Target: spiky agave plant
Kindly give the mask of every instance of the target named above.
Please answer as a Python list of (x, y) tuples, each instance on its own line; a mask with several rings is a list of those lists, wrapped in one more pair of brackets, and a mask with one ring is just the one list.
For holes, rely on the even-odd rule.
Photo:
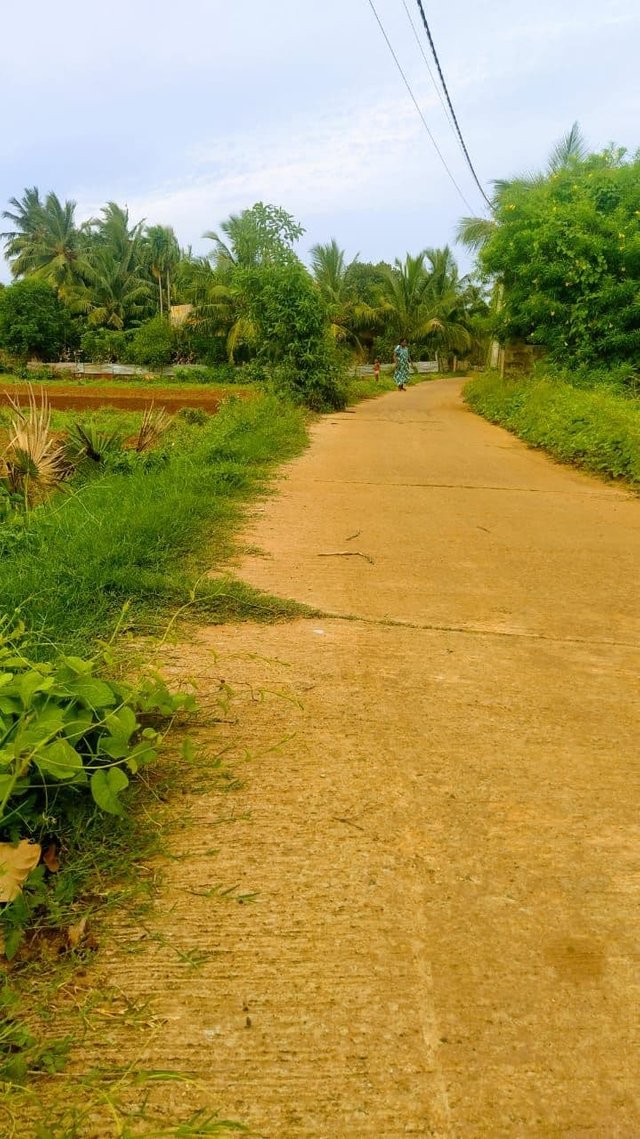
[(103, 465), (108, 457), (122, 450), (122, 435), (117, 431), (107, 431), (99, 429), (95, 424), (89, 423), (83, 424), (75, 422), (69, 430), (69, 436), (67, 446), (67, 452), (72, 463), (78, 467)]
[(51, 413), (45, 391), (42, 390), (39, 405), (31, 385), (28, 390), (28, 408), (24, 409), (15, 399), (9, 399), (13, 410), (9, 438), (2, 456), (2, 474), (11, 493), (20, 495), (26, 509), (44, 500), (59, 487), (66, 474), (63, 446), (51, 429)]

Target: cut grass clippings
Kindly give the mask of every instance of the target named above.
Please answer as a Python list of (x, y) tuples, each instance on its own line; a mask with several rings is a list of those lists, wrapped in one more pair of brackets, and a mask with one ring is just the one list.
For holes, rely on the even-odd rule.
[(544, 450), (557, 459), (581, 467), (605, 477), (624, 480), (636, 486), (640, 485), (640, 403), (605, 388), (586, 390), (557, 379), (502, 379), (496, 373), (487, 373), (472, 379), (464, 388), (464, 398), (469, 406), (487, 419), (506, 428), (533, 446)]

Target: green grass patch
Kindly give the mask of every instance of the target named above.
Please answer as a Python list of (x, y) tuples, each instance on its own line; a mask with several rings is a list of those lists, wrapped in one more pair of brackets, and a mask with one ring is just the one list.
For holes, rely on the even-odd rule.
[(635, 485), (640, 484), (640, 403), (613, 390), (578, 388), (557, 378), (501, 379), (497, 374), (487, 373), (471, 380), (464, 389), (464, 398), (471, 408), (491, 421), (505, 427), (534, 447), (543, 449), (561, 461), (576, 465), (606, 477), (625, 480)]
[[(18, 612), (36, 643), (34, 653), (48, 658), (55, 649), (83, 653), (99, 638), (108, 638), (126, 608), (126, 623), (139, 631), (156, 631), (173, 611), (186, 604), (209, 613), (222, 612), (255, 617), (263, 610), (260, 595), (237, 583), (206, 580), (206, 572), (222, 562), (231, 552), (233, 533), (248, 499), (266, 488), (271, 467), (302, 449), (307, 438), (304, 412), (266, 395), (253, 401), (231, 401), (202, 425), (180, 421), (169, 443), (155, 457), (121, 473), (102, 473), (54, 498), (25, 517), (19, 515), (0, 526), (0, 610), (8, 614)], [(278, 603), (264, 602), (272, 618)]]
[[(134, 435), (139, 429), (145, 412), (138, 410), (129, 410), (111, 407), (102, 407), (83, 410), (64, 410), (51, 408), (51, 427), (56, 432), (67, 432), (77, 423), (108, 433), (116, 433), (124, 438)], [(0, 405), (0, 430), (8, 430), (16, 415), (9, 405)]]

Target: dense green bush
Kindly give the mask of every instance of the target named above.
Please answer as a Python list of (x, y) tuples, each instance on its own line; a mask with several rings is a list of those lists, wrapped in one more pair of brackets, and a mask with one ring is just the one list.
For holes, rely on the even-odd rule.
[(627, 160), (623, 151), (611, 148), (603, 154), (569, 158), (563, 165), (552, 165), (547, 175), (503, 184), (497, 192), (491, 230), (479, 256), (484, 271), (503, 284), (503, 302), (493, 325), (502, 341), (523, 339), (546, 348), (552, 359), (560, 365), (612, 365), (629, 362), (640, 365), (640, 157)]
[(214, 331), (207, 326), (203, 327), (194, 323), (188, 322), (175, 330), (176, 360), (182, 363), (197, 363), (207, 367), (227, 364), (228, 360), (226, 337), (226, 330)]
[(138, 327), (133, 331), (127, 353), (127, 357), (130, 362), (156, 369), (164, 367), (170, 364), (174, 358), (175, 348), (175, 335), (168, 319), (161, 316), (156, 316)]
[(237, 382), (244, 382), (237, 367), (229, 363), (225, 363), (213, 366), (199, 365), (176, 365), (173, 369), (173, 378), (180, 383), (214, 384), (231, 384)]
[(470, 381), (465, 388), (465, 398), (470, 406), (488, 419), (507, 428), (533, 446), (542, 448), (561, 460), (579, 465), (604, 475), (640, 484), (640, 403), (605, 389), (580, 389), (556, 379), (503, 380), (496, 374), (485, 374)]
[(556, 380), (577, 388), (589, 390), (600, 388), (622, 395), (633, 397), (640, 395), (640, 373), (632, 364), (624, 364), (608, 367), (581, 365), (573, 367), (561, 366), (546, 359), (538, 362), (534, 368), (534, 376), (538, 379)]
[(347, 400), (345, 372), (330, 336), (328, 316), (319, 293), (303, 265), (296, 258), (287, 261), (263, 265), (238, 272), (251, 320), (256, 330), (257, 360), (269, 365), (270, 376), (277, 391), (317, 411), (345, 407)]
[(80, 353), (83, 360), (95, 363), (110, 363), (119, 362), (127, 359), (131, 333), (105, 328), (87, 330), (82, 334), (80, 342)]
[(56, 360), (72, 335), (71, 316), (52, 287), (44, 282), (34, 278), (29, 278), (0, 289), (0, 347), (23, 360), (33, 356), (47, 360)]

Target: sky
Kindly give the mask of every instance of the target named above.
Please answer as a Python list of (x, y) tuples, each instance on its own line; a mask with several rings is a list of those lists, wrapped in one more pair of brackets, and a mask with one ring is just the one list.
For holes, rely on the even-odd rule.
[[(446, 173), (400, 77), (367, 0), (119, 0), (32, 0), (26, 8), (6, 0), (0, 6), (0, 68), (4, 104), (0, 132), (0, 209), (30, 185), (77, 202), (79, 220), (94, 216), (109, 199), (128, 205), (132, 219), (172, 225), (181, 244), (201, 253), (211, 248), (202, 233), (259, 200), (285, 207), (306, 229), (298, 251), (305, 258), (311, 245), (335, 237), (348, 256), (377, 261), (452, 242), (459, 217), (482, 212), (483, 203), (446, 118), (419, 47), (429, 56), (416, 0), (375, 0), (375, 6), (461, 195)], [(578, 120), (592, 150), (613, 141), (634, 151), (640, 144), (640, 90), (637, 80), (640, 39), (640, 2), (631, 0), (423, 0), (457, 116), (480, 180), (490, 193), (491, 181), (540, 168), (556, 141)], [(0, 260), (0, 279), (9, 279), (8, 266)], [(466, 253), (456, 251), (466, 269)]]

